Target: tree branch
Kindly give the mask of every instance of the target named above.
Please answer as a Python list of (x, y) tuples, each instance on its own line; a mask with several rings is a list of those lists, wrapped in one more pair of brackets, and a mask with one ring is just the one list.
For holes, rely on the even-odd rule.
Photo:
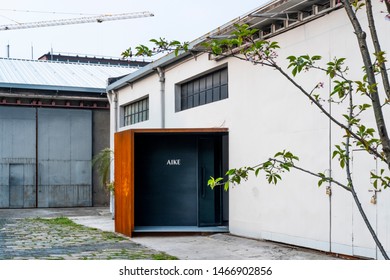
[[(325, 178), (316, 173), (312, 172), (308, 170), (298, 166), (294, 164), (294, 165), (289, 166), (291, 167), (302, 172), (318, 178), (320, 179), (324, 179), (325, 181), (333, 183), (341, 187), (346, 190), (346, 191), (351, 192), (351, 190), (347, 185), (343, 184), (336, 180), (330, 177), (325, 177)], [(274, 158), (269, 159), (279, 163), (285, 163), (282, 161), (278, 160)]]
[[(375, 53), (378, 54), (382, 52), (376, 28), (373, 14), (371, 0), (366, 0), (366, 10), (369, 27), (373, 44), (374, 45)], [(386, 71), (386, 66), (384, 61), (378, 63), (380, 69), (384, 90), (386, 95), (389, 100), (390, 98), (390, 87), (389, 78)], [(390, 5), (387, 1), (389, 0), (385, 0), (386, 5)]]
[[(319, 104), (316, 99), (312, 96), (301, 86), (293, 79), (279, 66), (275, 63), (271, 66), (273, 67), (277, 70), (285, 77), (297, 88), (317, 106), (330, 120), (341, 128), (348, 132), (351, 136), (362, 143), (366, 142), (365, 141), (365, 140), (352, 131), (346, 126), (340, 122), (336, 119)], [(387, 159), (383, 157), (380, 153), (371, 147), (369, 145), (367, 148), (371, 153), (385, 162), (388, 163)]]
[(366, 34), (363, 30), (358, 20), (349, 0), (341, 0), (344, 6), (346, 12), (354, 29), (357, 38), (360, 51), (364, 64), (369, 85), (372, 87), (372, 92), (371, 92), (373, 109), (378, 131), (382, 145), (385, 160), (381, 156), (381, 159), (388, 164), (388, 168), (390, 171), (390, 139), (387, 131), (387, 127), (384, 118), (381, 105), (374, 71), (373, 66), (370, 55), (368, 46), (366, 40)]

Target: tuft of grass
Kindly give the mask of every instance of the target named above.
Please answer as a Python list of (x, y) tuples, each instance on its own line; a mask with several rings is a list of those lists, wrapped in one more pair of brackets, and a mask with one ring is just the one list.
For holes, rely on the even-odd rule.
[(102, 232), (102, 236), (105, 240), (118, 241), (123, 241), (127, 239), (125, 238), (120, 236), (112, 232), (104, 231)]
[(50, 225), (57, 225), (66, 226), (80, 229), (85, 227), (83, 226), (78, 224), (69, 219), (70, 218), (65, 217), (61, 216), (63, 217), (51, 218), (52, 219), (37, 218), (31, 219), (34, 221), (41, 222)]
[(178, 260), (178, 258), (174, 256), (169, 255), (163, 252), (158, 252), (160, 253), (154, 254), (152, 255), (152, 259), (155, 260)]

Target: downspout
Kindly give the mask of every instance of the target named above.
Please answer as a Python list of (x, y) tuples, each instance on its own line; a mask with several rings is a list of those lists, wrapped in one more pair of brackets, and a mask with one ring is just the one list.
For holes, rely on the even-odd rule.
[(107, 96), (110, 104), (110, 108), (114, 103), (114, 113), (115, 117), (114, 122), (114, 132), (115, 134), (118, 130), (118, 95), (116, 91), (112, 90), (111, 89), (108, 93), (107, 91)]
[[(332, 182), (330, 182), (328, 188), (327, 193), (329, 197), (329, 247), (329, 251), (331, 254), (332, 250)], [(329, 153), (328, 156), (329, 172), (328, 177), (332, 178), (332, 128), (332, 122), (329, 118), (329, 131), (328, 138), (329, 144), (328, 149)], [(329, 112), (332, 116), (332, 110), (331, 93), (329, 93)], [(329, 91), (331, 91), (331, 81), (329, 78)]]
[(165, 128), (165, 73), (163, 69), (161, 67), (157, 67), (156, 69), (159, 76), (160, 88), (161, 106), (161, 128)]
[[(110, 104), (110, 108), (113, 104), (114, 108), (114, 132), (115, 134), (118, 130), (118, 94), (116, 91), (112, 90), (107, 93), (107, 96)], [(110, 192), (110, 211), (112, 214), (112, 219), (114, 219), (115, 215), (115, 203), (114, 196), (113, 192)]]

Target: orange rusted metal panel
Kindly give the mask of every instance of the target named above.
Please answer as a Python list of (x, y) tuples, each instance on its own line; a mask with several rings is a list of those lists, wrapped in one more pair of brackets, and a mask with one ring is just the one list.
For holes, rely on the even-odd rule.
[(114, 140), (115, 150), (114, 158), (115, 172), (115, 231), (131, 237), (134, 227), (134, 181), (133, 154), (134, 147), (133, 143), (134, 135), (132, 131), (129, 130), (124, 132), (116, 133)]

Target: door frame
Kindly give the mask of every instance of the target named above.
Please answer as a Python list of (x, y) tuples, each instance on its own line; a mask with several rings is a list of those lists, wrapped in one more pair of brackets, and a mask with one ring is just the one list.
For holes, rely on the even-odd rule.
[[(137, 133), (150, 134), (155, 134), (159, 133), (164, 134), (172, 133), (179, 134), (215, 134), (228, 135), (228, 128), (196, 128), (194, 129), (131, 129), (115, 133), (114, 138), (114, 172), (115, 188), (114, 192), (115, 204), (115, 231), (131, 237), (133, 234), (135, 224), (134, 221), (134, 204), (135, 198), (134, 193), (135, 175), (134, 170), (135, 164), (134, 160), (135, 142), (135, 137)], [(227, 168), (227, 164), (223, 167)]]

